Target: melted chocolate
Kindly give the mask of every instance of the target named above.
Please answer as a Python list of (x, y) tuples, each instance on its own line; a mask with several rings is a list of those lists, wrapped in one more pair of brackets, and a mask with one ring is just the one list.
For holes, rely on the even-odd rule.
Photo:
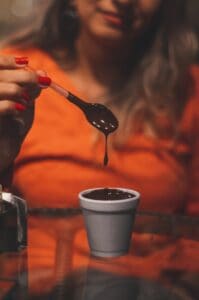
[(122, 200), (130, 198), (135, 197), (134, 194), (123, 191), (124, 190), (116, 189), (107, 188), (103, 188), (101, 189), (97, 189), (87, 193), (84, 193), (83, 196), (90, 199), (107, 201), (107, 200), (111, 201), (112, 200)]
[(105, 167), (108, 163), (108, 135), (105, 135), (105, 148), (104, 161), (104, 165)]
[(105, 105), (97, 103), (89, 103), (85, 102), (81, 99), (74, 95), (70, 93), (68, 93), (67, 98), (68, 99), (80, 108), (84, 113), (86, 117), (88, 122), (93, 126), (104, 134), (105, 138), (105, 148), (104, 161), (104, 165), (108, 165), (108, 148), (107, 150), (108, 138), (109, 134), (115, 131), (118, 127), (118, 121), (114, 114), (108, 109)]

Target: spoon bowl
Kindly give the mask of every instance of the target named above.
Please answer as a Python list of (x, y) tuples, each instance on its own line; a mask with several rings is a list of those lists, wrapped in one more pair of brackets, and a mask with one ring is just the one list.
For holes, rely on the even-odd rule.
[(84, 114), (88, 122), (93, 126), (100, 131), (106, 136), (111, 133), (115, 131), (118, 127), (119, 124), (117, 119), (110, 109), (108, 109), (105, 105), (98, 103), (90, 103), (86, 102), (78, 97), (69, 92), (68, 91), (57, 84), (53, 82), (52, 81), (50, 87), (60, 94), (66, 98), (71, 102), (80, 108)]
[(105, 106), (101, 104), (97, 103), (89, 103), (89, 104), (86, 111), (85, 110), (85, 115), (90, 124), (94, 126), (94, 127), (102, 132), (106, 135), (113, 132), (117, 129), (118, 125), (118, 122), (116, 118), (112, 112)]

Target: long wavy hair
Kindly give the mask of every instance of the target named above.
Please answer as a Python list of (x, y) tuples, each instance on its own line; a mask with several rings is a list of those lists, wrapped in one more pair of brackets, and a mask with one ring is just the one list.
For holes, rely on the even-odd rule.
[[(116, 94), (112, 94), (107, 97), (107, 104), (117, 111), (120, 122), (120, 137), (122, 141), (132, 130), (137, 131), (142, 130), (149, 135), (166, 137), (169, 135), (176, 136), (177, 123), (180, 117), (191, 90), (191, 76), (189, 76), (188, 67), (192, 62), (198, 48), (197, 39), (192, 30), (188, 24), (186, 16), (186, 0), (162, 0), (160, 7), (152, 22), (141, 36), (134, 43), (136, 46), (132, 54), (132, 60), (130, 63), (132, 67), (131, 75), (126, 83), (118, 90)], [(14, 40), (11, 43), (20, 46), (36, 46), (47, 52), (62, 65), (67, 66), (67, 62), (75, 62), (76, 57), (75, 46), (75, 42), (79, 32), (80, 24), (79, 19), (70, 15), (71, 5), (71, 0), (53, 0), (41, 25), (40, 28), (28, 30), (30, 31)], [(162, 125), (156, 121), (162, 119)]]

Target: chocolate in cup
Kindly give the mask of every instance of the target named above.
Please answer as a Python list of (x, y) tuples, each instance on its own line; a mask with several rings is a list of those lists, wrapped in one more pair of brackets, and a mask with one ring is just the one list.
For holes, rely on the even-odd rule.
[(85, 190), (79, 193), (80, 206), (82, 208), (91, 255), (99, 257), (114, 257), (127, 254), (129, 249), (133, 226), (135, 216), (140, 197), (140, 194), (135, 190), (123, 188), (95, 188), (93, 189)]

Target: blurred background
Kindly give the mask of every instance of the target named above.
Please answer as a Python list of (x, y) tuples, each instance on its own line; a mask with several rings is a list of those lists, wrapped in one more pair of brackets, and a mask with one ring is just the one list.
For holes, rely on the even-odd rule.
[[(52, 0), (0, 0), (0, 42), (4, 38), (8, 36), (9, 34), (13, 33), (19, 29), (23, 29), (24, 30), (34, 22), (35, 26), (39, 25), (42, 20), (43, 10), (47, 9), (50, 4), (51, 4)], [(191, 25), (194, 29), (199, 37), (199, 0), (187, 0), (187, 17)], [(199, 63), (199, 54), (197, 60)]]
[(36, 27), (41, 22), (44, 10), (48, 8), (52, 0), (0, 0), (0, 40), (6, 37), (10, 34), (13, 33), (19, 29), (25, 30), (29, 25), (30, 27), (33, 23)]

